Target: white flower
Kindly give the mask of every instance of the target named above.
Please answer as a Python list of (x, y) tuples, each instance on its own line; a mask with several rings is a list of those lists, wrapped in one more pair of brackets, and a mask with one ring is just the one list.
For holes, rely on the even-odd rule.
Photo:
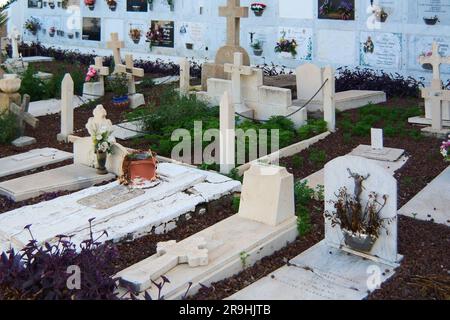
[(103, 139), (103, 136), (101, 134), (97, 134), (96, 136), (96, 140), (99, 141)]

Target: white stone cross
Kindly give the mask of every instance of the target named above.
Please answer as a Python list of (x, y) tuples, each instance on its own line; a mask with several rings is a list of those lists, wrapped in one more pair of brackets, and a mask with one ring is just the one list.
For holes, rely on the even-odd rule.
[(18, 49), (18, 42), (20, 38), (20, 34), (17, 28), (13, 28), (13, 29), (9, 35), (9, 38), (11, 42), (12, 52), (12, 59), (19, 59), (20, 57)]
[(240, 46), (240, 18), (247, 18), (249, 13), (249, 7), (240, 7), (240, 0), (227, 0), (227, 6), (219, 7), (219, 16), (227, 18), (227, 45), (232, 46)]
[(90, 67), (95, 69), (96, 70), (99, 77), (99, 82), (103, 84), (104, 84), (104, 77), (109, 75), (109, 68), (103, 66), (103, 58), (101, 57), (97, 57), (94, 59), (95, 63), (95, 64), (90, 66)]
[(190, 90), (190, 63), (187, 58), (182, 58), (180, 61), (180, 94), (183, 95), (188, 95)]
[(229, 174), (231, 170), (235, 168), (235, 109), (234, 105), (231, 100), (231, 97), (228, 91), (226, 91), (223, 96), (220, 103), (220, 152), (219, 150), (220, 158), (220, 172), (223, 174)]
[(29, 124), (31, 127), (35, 128), (38, 126), (39, 120), (32, 115), (28, 112), (29, 110), (30, 96), (26, 93), (23, 98), (23, 100), (21, 106), (17, 106), (16, 104), (12, 103), (11, 102), (10, 108), (10, 112), (14, 114), (15, 115), (17, 119), (17, 123), (19, 128), (20, 134), (22, 137), (24, 135), (25, 127), (25, 123)]
[(443, 64), (450, 64), (450, 57), (442, 57), (439, 52), (439, 45), (437, 42), (433, 42), (432, 51), (432, 55), (430, 56), (421, 56), (420, 59), (420, 63), (423, 64), (428, 64), (432, 65), (433, 69), (432, 89), (437, 90), (443, 89), (442, 88), (442, 84), (440, 74), (440, 65)]
[(150, 274), (150, 280), (156, 280), (160, 277), (180, 264), (187, 264), (192, 268), (208, 265), (209, 261), (208, 254), (208, 249), (206, 249), (206, 242), (204, 238), (200, 237), (192, 237), (194, 238), (189, 238), (179, 243), (175, 241), (162, 242), (157, 244), (157, 252), (156, 254), (158, 258), (152, 262), (150, 271), (146, 274)]
[(116, 69), (118, 73), (126, 73), (129, 78), (129, 84), (128, 93), (132, 95), (136, 93), (135, 82), (135, 77), (144, 77), (144, 69), (140, 68), (136, 68), (134, 67), (133, 56), (129, 54), (127, 54), (125, 58), (125, 65), (121, 64), (117, 65), (117, 69)]
[(68, 72), (64, 77), (62, 82), (61, 89), (61, 132), (57, 136), (57, 140), (60, 141), (68, 142), (69, 135), (73, 134), (74, 124), (73, 125), (74, 111), (73, 101), (74, 95), (74, 83), (71, 76)]
[(384, 146), (383, 139), (383, 129), (381, 129), (371, 128), (371, 146), (373, 150), (383, 150)]
[(250, 66), (244, 66), (243, 61), (243, 54), (237, 51), (234, 55), (234, 64), (224, 64), (224, 71), (227, 73), (231, 73), (232, 89), (233, 102), (237, 108), (242, 105), (241, 82), (241, 76), (244, 75), (248, 76), (252, 75), (253, 71)]
[(107, 48), (113, 50), (113, 54), (115, 67), (114, 73), (117, 73), (117, 66), (121, 64), (122, 63), (120, 49), (124, 48), (125, 46), (124, 41), (120, 41), (119, 38), (118, 33), (111, 33), (111, 37), (110, 41), (107, 42)]

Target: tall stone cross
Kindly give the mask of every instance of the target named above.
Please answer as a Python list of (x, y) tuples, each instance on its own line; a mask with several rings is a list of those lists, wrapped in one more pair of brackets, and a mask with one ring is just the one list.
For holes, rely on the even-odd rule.
[(14, 28), (9, 35), (9, 38), (11, 42), (12, 52), (12, 59), (19, 59), (20, 57), (18, 47), (18, 42), (20, 38), (20, 34), (18, 30), (15, 28)]
[(25, 128), (25, 123), (29, 125), (34, 128), (38, 127), (39, 121), (39, 120), (33, 116), (33, 115), (28, 112), (29, 110), (30, 96), (27, 94), (25, 94), (22, 101), (21, 106), (17, 106), (15, 103), (11, 103), (9, 110), (12, 113), (16, 116), (19, 129), (21, 137), (22, 136), (24, 136)]
[(73, 130), (74, 124), (73, 125), (74, 111), (73, 105), (74, 91), (74, 83), (71, 76), (68, 72), (64, 77), (62, 82), (61, 89), (61, 132), (57, 136), (57, 140), (67, 142), (70, 135), (73, 134)]
[(220, 157), (220, 172), (223, 174), (229, 174), (231, 170), (235, 168), (235, 109), (234, 105), (231, 100), (231, 97), (228, 91), (226, 91), (223, 96), (220, 103), (220, 147), (219, 151)]
[(227, 0), (227, 6), (219, 7), (219, 16), (227, 18), (227, 45), (232, 46), (240, 46), (240, 18), (247, 18), (249, 14), (249, 7), (240, 7), (240, 0)]
[(430, 56), (421, 56), (420, 59), (420, 63), (423, 64), (428, 64), (432, 65), (433, 69), (432, 89), (437, 90), (441, 90), (442, 88), (442, 83), (440, 73), (440, 65), (443, 64), (450, 64), (450, 57), (442, 57), (439, 52), (439, 46), (437, 42), (433, 42), (432, 51), (432, 55)]
[(144, 77), (144, 69), (140, 68), (136, 68), (134, 67), (133, 56), (129, 54), (127, 54), (125, 60), (125, 65), (121, 64), (117, 65), (117, 69), (116, 69), (118, 73), (126, 73), (129, 78), (128, 93), (132, 95), (136, 93), (135, 82), (135, 77)]
[(122, 64), (121, 57), (120, 49), (124, 48), (125, 46), (124, 41), (120, 41), (119, 38), (118, 33), (111, 33), (111, 37), (110, 41), (107, 42), (107, 48), (113, 50), (113, 54), (115, 67), (114, 73), (117, 73), (117, 66), (121, 64)]
[(99, 77), (99, 82), (103, 84), (104, 84), (104, 77), (109, 75), (109, 68), (103, 66), (103, 58), (101, 57), (97, 57), (94, 59), (95, 63), (95, 64), (90, 66), (90, 67), (95, 69), (96, 70)]
[(231, 73), (233, 103), (237, 109), (242, 105), (241, 82), (241, 76), (244, 75), (248, 76), (252, 75), (253, 71), (250, 66), (244, 66), (243, 61), (243, 54), (237, 51), (234, 55), (234, 64), (224, 64), (224, 71), (227, 73)]
[(180, 61), (180, 94), (183, 95), (188, 95), (190, 90), (190, 63), (187, 58), (182, 58)]

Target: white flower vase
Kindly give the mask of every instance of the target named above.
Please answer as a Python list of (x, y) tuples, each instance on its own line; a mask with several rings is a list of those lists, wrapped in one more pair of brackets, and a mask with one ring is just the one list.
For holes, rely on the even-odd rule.
[(282, 58), (287, 59), (294, 59), (294, 58), (290, 52), (281, 52), (280, 54)]
[(85, 82), (83, 86), (83, 98), (85, 99), (94, 100), (103, 97), (105, 93), (104, 87), (104, 83), (100, 82)]

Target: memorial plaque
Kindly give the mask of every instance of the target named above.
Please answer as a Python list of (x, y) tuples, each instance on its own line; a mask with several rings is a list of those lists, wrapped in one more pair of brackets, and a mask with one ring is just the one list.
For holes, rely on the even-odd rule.
[(402, 39), (402, 35), (397, 33), (391, 33), (361, 32), (360, 49), (360, 64), (365, 67), (370, 67), (380, 69), (401, 69)]
[(148, 0), (127, 0), (127, 11), (132, 12), (147, 12), (148, 10)]
[(279, 37), (278, 41), (285, 39), (290, 41), (295, 40), (297, 44), (296, 50), (298, 54), (294, 57), (291, 55), (285, 53), (285, 52), (281, 53), (284, 57), (294, 58), (298, 60), (312, 61), (313, 45), (313, 32), (311, 28), (299, 28), (283, 27), (279, 27)]
[[(416, 35), (410, 37), (408, 52), (409, 56), (408, 61), (408, 67), (412, 69), (424, 71), (425, 70), (431, 72), (430, 67), (425, 65), (423, 67), (419, 62), (420, 56), (426, 56), (431, 54), (433, 42), (437, 42), (439, 46), (439, 53), (443, 56), (450, 56), (450, 37), (428, 36), (414, 36)], [(450, 65), (441, 65), (441, 73), (450, 73)]]
[(97, 41), (101, 41), (101, 19), (97, 18), (83, 17), (83, 25), (82, 34), (83, 40)]
[(152, 42), (152, 46), (161, 47), (174, 48), (174, 21), (151, 20), (151, 31), (156, 35)]
[(318, 18), (321, 19), (344, 20), (355, 20), (355, 0), (339, 0), (341, 1), (318, 0)]
[(418, 0), (417, 3), (418, 23), (424, 23), (423, 18), (428, 19), (436, 17), (440, 20), (441, 23), (448, 24), (450, 19), (450, 2), (447, 0)]
[(132, 189), (122, 185), (116, 187), (82, 199), (78, 200), (77, 203), (88, 207), (101, 210), (105, 210), (121, 204), (145, 194), (145, 191), (140, 189)]

